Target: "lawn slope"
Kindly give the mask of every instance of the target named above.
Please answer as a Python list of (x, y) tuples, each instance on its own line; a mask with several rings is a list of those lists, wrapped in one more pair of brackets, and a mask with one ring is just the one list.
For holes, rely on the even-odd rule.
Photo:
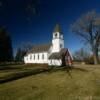
[(13, 81), (1, 84), (0, 85), (0, 100), (100, 100), (100, 68), (98, 64), (98, 66), (94, 66), (86, 65), (88, 66), (82, 65), (84, 66), (79, 65), (81, 66), (77, 66), (71, 70), (63, 69), (57, 70), (55, 69), (48, 72), (41, 73), (36, 75), (33, 75), (28, 77)]

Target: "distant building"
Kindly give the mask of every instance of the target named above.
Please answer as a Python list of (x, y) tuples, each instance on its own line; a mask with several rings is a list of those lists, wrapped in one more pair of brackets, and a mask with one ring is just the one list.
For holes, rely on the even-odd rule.
[(40, 45), (34, 46), (32, 50), (28, 51), (24, 58), (24, 62), (27, 64), (30, 63), (41, 64), (45, 64), (57, 66), (67, 65), (68, 63), (68, 65), (72, 63), (72, 56), (70, 52), (67, 48), (64, 48), (64, 41), (63, 34), (62, 32), (59, 24), (57, 24), (54, 30), (53, 34), (53, 38), (51, 43)]

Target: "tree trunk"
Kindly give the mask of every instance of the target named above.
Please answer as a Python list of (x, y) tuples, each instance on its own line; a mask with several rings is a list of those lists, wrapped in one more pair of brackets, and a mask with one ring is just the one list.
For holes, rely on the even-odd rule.
[(95, 65), (99, 63), (98, 54), (98, 48), (94, 48), (93, 53), (94, 63)]

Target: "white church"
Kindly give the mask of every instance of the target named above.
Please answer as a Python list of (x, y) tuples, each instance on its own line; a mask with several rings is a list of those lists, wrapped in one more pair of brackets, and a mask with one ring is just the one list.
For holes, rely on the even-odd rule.
[(47, 44), (43, 44), (34, 46), (32, 49), (33, 50), (28, 51), (26, 55), (24, 57), (24, 63), (27, 64), (47, 64), (53, 66), (60, 66), (67, 65), (72, 63), (72, 59), (73, 59), (71, 54), (69, 50), (66, 48), (64, 48), (64, 41), (63, 34), (62, 32), (59, 24), (57, 24), (54, 30), (52, 36), (53, 34), (52, 42)]

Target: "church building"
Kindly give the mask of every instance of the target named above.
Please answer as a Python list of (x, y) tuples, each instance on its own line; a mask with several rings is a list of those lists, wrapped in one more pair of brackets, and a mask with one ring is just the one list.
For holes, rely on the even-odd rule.
[(29, 64), (47, 64), (53, 66), (60, 66), (72, 64), (72, 59), (73, 59), (71, 54), (69, 50), (70, 49), (64, 48), (64, 42), (63, 31), (62, 33), (61, 28), (59, 24), (58, 23), (54, 29), (52, 36), (52, 42), (47, 44), (43, 44), (34, 46), (31, 51), (30, 49), (24, 57), (24, 63)]

